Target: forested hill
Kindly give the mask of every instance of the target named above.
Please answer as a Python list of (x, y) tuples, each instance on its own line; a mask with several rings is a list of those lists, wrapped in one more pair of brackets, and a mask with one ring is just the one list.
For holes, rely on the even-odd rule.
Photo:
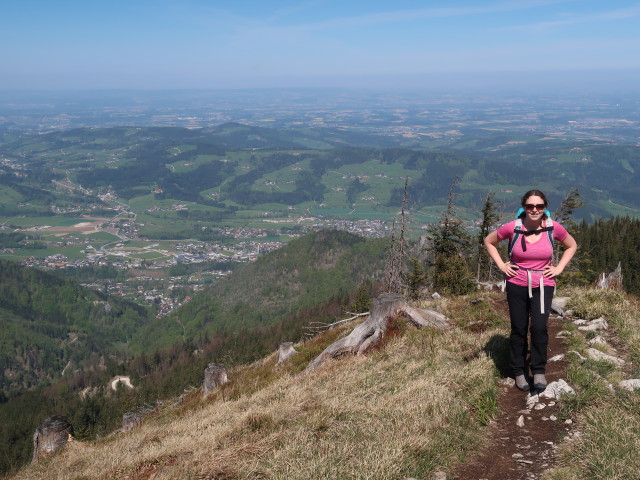
[(51, 274), (22, 266), (16, 263), (0, 260), (0, 321), (2, 328), (0, 339), (0, 390), (20, 390), (47, 383), (60, 376), (65, 368), (70, 372), (78, 368), (101, 362), (101, 355), (117, 354), (143, 325), (150, 321), (151, 315), (144, 307), (82, 287), (72, 281), (59, 278)]
[[(195, 294), (191, 302), (166, 317), (156, 318), (144, 307), (80, 286), (72, 280), (62, 279), (49, 273), (25, 267), (13, 262), (0, 261), (0, 318), (3, 330), (0, 342), (0, 391), (17, 391), (48, 383), (66, 373), (105, 363), (105, 358), (116, 361), (185, 342), (201, 343), (217, 333), (230, 333), (271, 325), (301, 310), (338, 297), (344, 297), (362, 282), (381, 278), (386, 239), (368, 240), (345, 232), (321, 231), (298, 239), (246, 266), (212, 287)], [(300, 331), (290, 333), (299, 336)]]
[(343, 296), (352, 291), (362, 282), (370, 282), (382, 279), (385, 251), (389, 239), (367, 239), (342, 231), (322, 230), (289, 242), (286, 246), (270, 253), (236, 271), (228, 278), (196, 294), (191, 301), (170, 315), (156, 319), (144, 327), (133, 343), (139, 351), (165, 347), (183, 340), (192, 340), (218, 332), (236, 332), (241, 328), (249, 329), (272, 324), (296, 312), (336, 297)]
[(640, 296), (640, 220), (626, 217), (616, 217), (606, 220), (598, 220), (591, 224), (583, 222), (576, 228), (575, 236), (581, 249), (578, 257), (579, 267), (588, 282), (594, 282), (601, 272), (612, 272), (620, 262), (623, 275), (623, 286), (627, 292)]

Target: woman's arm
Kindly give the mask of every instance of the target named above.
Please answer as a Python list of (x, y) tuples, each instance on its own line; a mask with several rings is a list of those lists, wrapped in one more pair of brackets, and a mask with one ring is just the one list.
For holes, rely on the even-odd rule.
[(503, 261), (497, 248), (497, 246), (501, 241), (498, 236), (496, 230), (485, 237), (484, 242), (485, 247), (488, 253), (494, 262), (503, 273), (509, 277), (514, 277), (517, 273), (517, 266), (508, 262)]
[(561, 274), (567, 265), (576, 253), (577, 249), (577, 244), (574, 238), (568, 233), (564, 240), (561, 241), (561, 243), (565, 249), (561, 258), (556, 266), (550, 265), (545, 267), (543, 275), (544, 277), (549, 278), (555, 277)]

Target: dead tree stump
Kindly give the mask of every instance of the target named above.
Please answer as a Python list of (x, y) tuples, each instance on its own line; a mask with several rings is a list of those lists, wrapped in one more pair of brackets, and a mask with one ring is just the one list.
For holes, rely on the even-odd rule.
[(598, 287), (602, 289), (611, 289), (616, 290), (623, 291), (623, 277), (621, 269), (621, 262), (619, 262), (617, 268), (612, 272), (607, 275), (603, 272), (601, 278), (598, 282)]
[(386, 293), (377, 297), (373, 302), (369, 317), (359, 325), (347, 336), (337, 341), (328, 347), (307, 366), (306, 370), (312, 370), (329, 359), (346, 354), (362, 354), (380, 342), (386, 331), (388, 319), (402, 316), (417, 327), (430, 326), (441, 328), (447, 328), (451, 326), (445, 316), (438, 312), (416, 308), (409, 305), (401, 294)]
[(73, 434), (73, 427), (66, 417), (58, 415), (54, 415), (45, 419), (41, 425), (35, 431), (33, 437), (33, 443), (34, 449), (33, 454), (32, 463), (37, 463), (40, 459), (52, 454), (64, 446)]
[(215, 363), (210, 363), (204, 372), (204, 376), (203, 389), (205, 395), (215, 388), (222, 385), (226, 384), (229, 380), (228, 379), (228, 370), (224, 365)]
[(293, 346), (293, 342), (285, 342), (279, 345), (279, 357), (276, 366), (282, 363), (288, 359), (292, 356), (298, 353)]
[(137, 426), (142, 424), (144, 416), (141, 412), (126, 412), (122, 418), (122, 426), (120, 430), (122, 432), (126, 432)]

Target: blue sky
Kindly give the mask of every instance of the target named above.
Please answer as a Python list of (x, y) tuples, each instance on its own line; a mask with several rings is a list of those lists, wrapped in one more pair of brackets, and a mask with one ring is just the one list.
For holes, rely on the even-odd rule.
[(450, 87), (488, 84), (498, 86), (573, 84), (629, 88), (640, 83), (640, 2), (573, 0), (422, 1), (276, 0), (251, 1), (239, 0), (0, 0), (0, 89), (186, 89), (276, 87)]

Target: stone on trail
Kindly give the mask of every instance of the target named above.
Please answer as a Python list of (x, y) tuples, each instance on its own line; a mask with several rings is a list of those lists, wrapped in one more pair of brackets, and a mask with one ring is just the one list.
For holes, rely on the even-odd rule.
[(551, 362), (555, 362), (560, 361), (564, 359), (564, 354), (559, 354), (552, 357), (547, 361)]
[(561, 395), (568, 394), (575, 394), (575, 390), (570, 386), (569, 386), (565, 380), (561, 379), (560, 380), (549, 383), (544, 391), (539, 394), (539, 397), (543, 398), (556, 399), (560, 399)]
[(627, 380), (623, 380), (619, 383), (619, 387), (626, 390), (632, 391), (638, 389), (640, 389), (640, 379), (629, 379)]
[(528, 409), (532, 409), (538, 403), (539, 399), (539, 398), (538, 394), (533, 395), (529, 394), (526, 401), (526, 405)]
[(572, 354), (577, 356), (581, 361), (585, 361), (587, 358), (582, 355), (578, 352), (574, 350), (570, 350), (572, 351), (568, 351), (567, 354)]
[(609, 355), (594, 348), (590, 348), (585, 351), (589, 359), (596, 360), (602, 360), (606, 361), (615, 365), (621, 366), (627, 363), (623, 359), (610, 355)]
[(524, 416), (522, 415), (521, 414), (516, 423), (516, 425), (519, 427), (524, 427)]
[(505, 377), (507, 378), (504, 378), (499, 381), (499, 384), (504, 386), (511, 387), (515, 386), (515, 379), (514, 379), (510, 377)]
[(589, 321), (586, 325), (580, 326), (579, 325), (578, 330), (583, 331), (593, 331), (604, 330), (608, 329), (608, 324), (604, 318), (600, 316), (600, 318), (593, 320)]

